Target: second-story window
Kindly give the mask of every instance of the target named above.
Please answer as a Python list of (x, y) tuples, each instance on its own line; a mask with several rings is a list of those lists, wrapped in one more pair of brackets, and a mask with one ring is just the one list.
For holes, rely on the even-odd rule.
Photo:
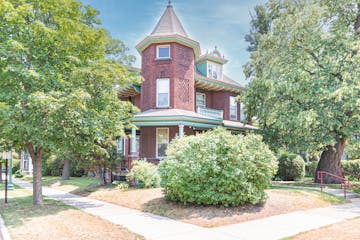
[(206, 106), (206, 95), (203, 93), (201, 93), (197, 92), (196, 95), (196, 107), (201, 107), (205, 108)]
[(167, 79), (157, 79), (157, 85), (156, 102), (156, 106), (160, 108), (170, 107), (170, 83), (169, 79), (165, 78)]
[(235, 97), (231, 96), (230, 97), (230, 120), (237, 120), (237, 103)]
[(159, 45), (156, 47), (157, 51), (156, 58), (159, 59), (169, 59), (170, 57), (170, 45)]

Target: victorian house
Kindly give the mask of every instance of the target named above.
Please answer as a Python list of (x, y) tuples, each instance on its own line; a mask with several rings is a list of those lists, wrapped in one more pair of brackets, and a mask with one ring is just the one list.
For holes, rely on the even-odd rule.
[(165, 157), (165, 150), (172, 139), (186, 135), (192, 135), (218, 126), (222, 126), (236, 133), (254, 129), (254, 127), (242, 123), (244, 116), (241, 104), (236, 101), (236, 97), (246, 89), (237, 82), (231, 79), (223, 73), (223, 66), (228, 62), (217, 48), (212, 51), (201, 54), (200, 44), (188, 36), (173, 8), (170, 1), (167, 7), (151, 34), (145, 37), (136, 47), (141, 56), (141, 74), (143, 78), (141, 85), (130, 85), (118, 90), (119, 98), (124, 101), (130, 101), (142, 111), (135, 115), (131, 121), (137, 127), (129, 131), (129, 137), (125, 139), (120, 139), (118, 143), (118, 150), (123, 153), (125, 166), (129, 168), (133, 159), (144, 158), (152, 162), (157, 162)]

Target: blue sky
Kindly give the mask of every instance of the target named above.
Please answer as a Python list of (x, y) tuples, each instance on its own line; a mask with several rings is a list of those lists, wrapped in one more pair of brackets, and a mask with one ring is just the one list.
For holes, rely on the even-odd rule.
[[(242, 71), (242, 65), (246, 63), (249, 59), (249, 55), (246, 50), (247, 44), (244, 40), (244, 35), (249, 32), (250, 13), (257, 4), (264, 4), (266, 0), (173, 0), (172, 2), (174, 9), (190, 38), (200, 42), (202, 53), (213, 50), (216, 45), (229, 61), (224, 67), (224, 72), (234, 79), (246, 85), (245, 77)], [(129, 53), (135, 55), (137, 59), (135, 66), (140, 68), (140, 56), (136, 50), (135, 45), (148, 35), (152, 31), (165, 9), (168, 1), (166, 0), (81, 0), (84, 4), (89, 5), (100, 11), (99, 17), (104, 27), (111, 32), (111, 35), (115, 38), (121, 39), (130, 49)]]

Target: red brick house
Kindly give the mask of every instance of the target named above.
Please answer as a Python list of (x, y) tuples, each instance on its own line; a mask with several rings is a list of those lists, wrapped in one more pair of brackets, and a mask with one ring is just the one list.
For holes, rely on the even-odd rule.
[(237, 82), (223, 74), (223, 66), (227, 61), (216, 48), (212, 51), (201, 55), (199, 43), (188, 37), (170, 2), (151, 34), (145, 37), (136, 47), (142, 57), (141, 72), (143, 79), (141, 86), (132, 85), (119, 89), (119, 99), (130, 101), (142, 111), (131, 120), (138, 129), (132, 129), (128, 139), (119, 139), (118, 150), (124, 153), (125, 163), (128, 168), (133, 159), (143, 158), (156, 163), (165, 156), (165, 149), (172, 139), (178, 136), (190, 135), (219, 126), (223, 126), (235, 132), (246, 131), (255, 127), (241, 123), (244, 117), (240, 104), (235, 101), (235, 97), (242, 93), (246, 89)]

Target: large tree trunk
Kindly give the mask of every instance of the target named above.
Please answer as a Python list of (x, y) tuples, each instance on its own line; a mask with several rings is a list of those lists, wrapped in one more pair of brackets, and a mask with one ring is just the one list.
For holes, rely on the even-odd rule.
[(33, 147), (32, 143), (27, 143), (26, 145), (32, 159), (33, 167), (33, 205), (43, 205), (42, 184), (42, 161), (43, 149), (40, 147)]
[(97, 176), (99, 180), (101, 185), (104, 186), (108, 185), (107, 184), (106, 177), (105, 172), (106, 174), (106, 170), (104, 169), (107, 169), (100, 166), (97, 166), (96, 169), (96, 176)]
[[(344, 139), (337, 139), (335, 146), (329, 145), (328, 145), (326, 150), (321, 154), (320, 160), (316, 170), (315, 177), (315, 182), (320, 182), (320, 180), (317, 175), (318, 171), (324, 171), (335, 175), (340, 176), (342, 175), (341, 166), (341, 158), (343, 154), (345, 148), (346, 140)], [(340, 180), (334, 177), (332, 177), (326, 174), (323, 174), (323, 183), (327, 184), (334, 183), (340, 183)]]
[(62, 180), (69, 180), (70, 178), (70, 174), (71, 160), (69, 159), (65, 159), (64, 162), (64, 164), (62, 172)]

